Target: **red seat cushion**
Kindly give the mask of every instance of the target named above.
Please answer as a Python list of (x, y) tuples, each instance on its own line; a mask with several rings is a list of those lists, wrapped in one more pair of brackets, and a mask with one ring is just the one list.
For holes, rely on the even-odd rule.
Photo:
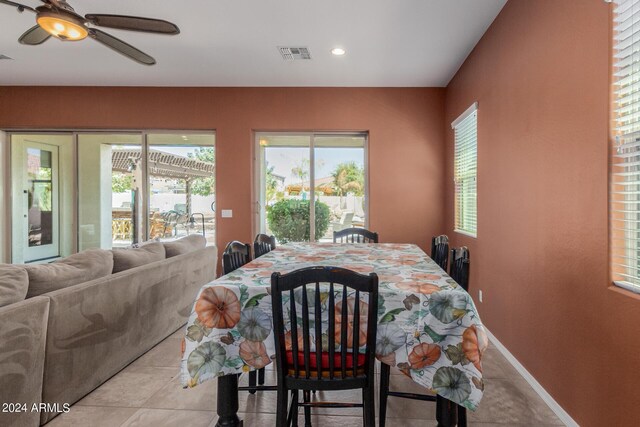
[[(321, 352), (321, 363), (322, 369), (329, 369), (329, 352)], [(341, 363), (341, 353), (337, 351), (334, 355), (334, 369), (338, 370), (342, 368)], [(317, 370), (316, 357), (316, 352), (310, 352), (310, 369)], [(352, 353), (348, 352), (346, 356), (346, 369), (351, 369), (353, 366), (353, 358)], [(298, 363), (301, 370), (305, 368), (304, 359), (304, 351), (298, 351)], [(293, 355), (293, 351), (289, 350), (286, 353), (287, 362), (289, 367), (293, 367), (294, 356)], [(363, 367), (365, 363), (365, 354), (357, 354), (357, 367)]]

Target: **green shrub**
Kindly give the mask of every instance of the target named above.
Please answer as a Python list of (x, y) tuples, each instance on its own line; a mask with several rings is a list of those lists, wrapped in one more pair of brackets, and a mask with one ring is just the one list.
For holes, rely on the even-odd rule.
[[(310, 201), (306, 200), (301, 200), (291, 199), (278, 201), (268, 209), (267, 217), (269, 228), (278, 240), (283, 243), (291, 242), (310, 241)], [(315, 203), (315, 229), (316, 241), (320, 239), (326, 232), (329, 226), (330, 214), (330, 210), (327, 204), (317, 201)]]

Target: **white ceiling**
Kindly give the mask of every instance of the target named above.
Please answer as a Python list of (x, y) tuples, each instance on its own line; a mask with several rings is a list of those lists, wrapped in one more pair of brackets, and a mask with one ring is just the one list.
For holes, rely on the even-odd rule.
[[(507, 0), (166, 0), (68, 0), (79, 14), (100, 13), (146, 16), (172, 21), (181, 28), (179, 36), (154, 35), (106, 29), (110, 33), (156, 58), (158, 64), (151, 67), (140, 65), (89, 39), (79, 42), (61, 42), (52, 38), (41, 46), (22, 46), (16, 39), (35, 23), (35, 15), (28, 12), (20, 14), (13, 8), (0, 4), (0, 53), (15, 59), (0, 61), (0, 85), (199, 86), (285, 86), (442, 87), (447, 84), (502, 8)], [(313, 60), (304, 62), (284, 62), (276, 46), (305, 46), (310, 48)], [(337, 46), (344, 47), (348, 53), (342, 57), (331, 56), (330, 49)], [(40, 4), (37, 0), (21, 0), (26, 4), (34, 7)]]

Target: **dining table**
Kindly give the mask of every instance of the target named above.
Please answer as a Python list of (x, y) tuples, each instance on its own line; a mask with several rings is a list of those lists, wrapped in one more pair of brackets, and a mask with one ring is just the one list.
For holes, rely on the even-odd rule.
[(378, 311), (376, 354), (378, 360), (399, 370), (426, 390), (437, 394), (436, 418), (439, 426), (454, 426), (457, 422), (458, 404), (472, 411), (478, 407), (483, 396), (482, 355), (488, 344), (487, 336), (471, 296), (415, 244), (384, 243), (374, 244), (302, 243), (285, 244), (231, 272), (203, 286), (196, 297), (186, 328), (182, 347), (181, 380), (183, 387), (194, 387), (205, 381), (217, 378), (217, 427), (242, 425), (238, 412), (238, 375), (260, 369), (272, 363), (275, 355), (270, 288), (273, 272), (287, 273), (297, 269), (314, 266), (342, 267), (364, 274), (375, 272), (379, 279), (379, 299), (377, 307), (365, 307)]

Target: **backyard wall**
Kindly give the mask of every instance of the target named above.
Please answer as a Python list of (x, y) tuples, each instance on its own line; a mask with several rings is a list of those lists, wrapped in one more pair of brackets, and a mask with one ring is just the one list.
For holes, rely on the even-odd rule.
[[(253, 241), (253, 211), (255, 207), (252, 203), (254, 131), (320, 130), (325, 131), (369, 131), (370, 228), (379, 232), (383, 242), (416, 242), (426, 249), (433, 234), (440, 233), (444, 226), (442, 203), (444, 199), (444, 128), (444, 88), (204, 88), (64, 87), (0, 87), (0, 129), (193, 129), (216, 130), (217, 158), (217, 241), (220, 248), (230, 240)], [(222, 209), (233, 209), (233, 218), (223, 218), (219, 216)]]
[[(477, 305), (488, 328), (581, 426), (612, 426), (637, 424), (640, 405), (638, 362), (640, 353), (640, 297), (610, 286), (608, 247), (608, 166), (610, 30), (610, 5), (601, 0), (510, 0), (446, 89), (447, 231), (457, 245), (469, 245), (472, 259), (470, 290), (475, 299), (480, 288), (485, 301)], [(478, 235), (477, 240), (453, 233), (453, 133), (449, 124), (473, 102), (478, 100)]]

